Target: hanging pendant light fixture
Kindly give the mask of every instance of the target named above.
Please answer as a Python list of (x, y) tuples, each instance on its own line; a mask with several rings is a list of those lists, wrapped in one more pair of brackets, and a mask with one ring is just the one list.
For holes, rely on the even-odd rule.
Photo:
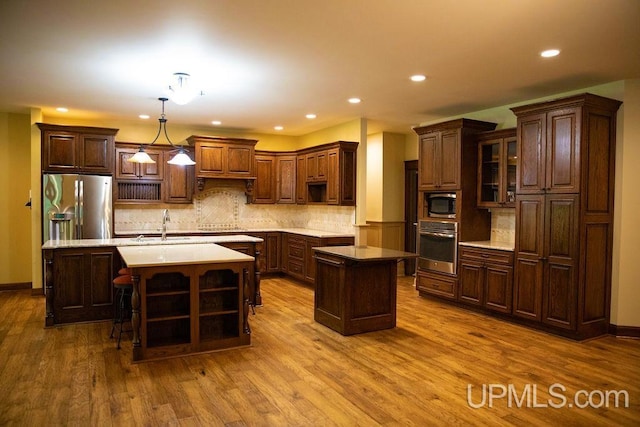
[[(162, 102), (162, 111), (161, 116), (159, 119), (159, 127), (158, 132), (153, 140), (148, 146), (153, 145), (158, 139), (162, 132), (171, 146), (175, 148), (178, 153), (171, 159), (167, 163), (174, 165), (186, 166), (196, 164), (188, 155), (182, 146), (178, 146), (171, 141), (167, 133), (166, 124), (167, 120), (165, 116), (164, 105), (168, 98), (161, 97), (157, 99)], [(127, 160), (128, 162), (139, 163), (156, 163), (144, 150), (144, 145), (141, 144), (138, 152)]]

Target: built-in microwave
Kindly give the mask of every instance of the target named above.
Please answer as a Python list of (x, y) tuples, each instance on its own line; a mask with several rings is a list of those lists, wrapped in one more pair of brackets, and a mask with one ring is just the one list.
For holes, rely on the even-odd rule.
[(435, 218), (456, 218), (456, 193), (427, 193), (425, 202), (427, 206), (427, 216)]

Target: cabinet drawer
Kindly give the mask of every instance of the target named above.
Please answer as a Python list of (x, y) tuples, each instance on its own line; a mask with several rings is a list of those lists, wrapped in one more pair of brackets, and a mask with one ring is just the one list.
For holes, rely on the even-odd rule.
[(304, 266), (302, 261), (290, 260), (289, 261), (288, 272), (293, 275), (302, 276), (304, 276)]
[(418, 291), (424, 292), (452, 299), (456, 297), (457, 280), (439, 276), (426, 274), (426, 275), (419, 274), (416, 279), (416, 287)]
[(513, 252), (493, 249), (473, 248), (465, 246), (460, 246), (459, 249), (460, 259), (496, 264), (511, 266), (513, 265)]
[(302, 260), (304, 259), (305, 248), (304, 245), (295, 245), (291, 244), (291, 240), (288, 247), (288, 256)]

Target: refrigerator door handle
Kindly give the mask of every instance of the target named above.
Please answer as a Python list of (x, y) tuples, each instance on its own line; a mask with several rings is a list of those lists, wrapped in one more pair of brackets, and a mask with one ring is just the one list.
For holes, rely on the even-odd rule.
[(84, 185), (82, 178), (78, 178), (76, 181), (77, 190), (76, 213), (77, 222), (76, 220), (77, 232), (77, 239), (81, 239), (84, 238), (82, 231), (83, 225), (83, 215), (84, 193)]

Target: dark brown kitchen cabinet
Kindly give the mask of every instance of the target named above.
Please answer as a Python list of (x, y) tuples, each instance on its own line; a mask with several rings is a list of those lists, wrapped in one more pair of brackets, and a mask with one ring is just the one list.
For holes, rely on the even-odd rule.
[(296, 173), (297, 155), (293, 154), (281, 154), (279, 153), (276, 158), (277, 171), (276, 198), (277, 203), (284, 204), (292, 204), (296, 203), (296, 190), (297, 188)]
[(139, 151), (139, 146), (132, 144), (125, 146), (118, 142), (115, 149), (116, 157), (116, 161), (115, 180), (143, 180), (162, 181), (164, 177), (164, 150), (153, 148), (144, 148), (144, 150), (155, 163), (134, 163), (127, 161)]
[(277, 168), (276, 155), (268, 153), (258, 152), (255, 155), (255, 164), (256, 178), (253, 193), (253, 198), (252, 202), (258, 204), (272, 204), (276, 202), (276, 195), (277, 177), (276, 179)]
[(471, 167), (475, 170), (475, 160), (471, 165), (471, 161), (476, 159), (475, 153), (470, 155), (462, 155), (467, 151), (467, 147), (473, 148), (475, 141), (472, 136), (476, 133), (495, 129), (496, 124), (467, 119), (460, 119), (417, 128), (413, 129), (419, 136), (419, 190), (434, 191), (451, 191), (460, 190), (462, 186), (462, 173)]
[[(156, 163), (143, 164), (133, 163), (128, 161), (140, 148), (139, 144), (118, 141), (115, 150), (116, 155), (114, 202), (124, 204), (192, 203), (194, 188), (194, 166), (183, 166), (167, 164), (167, 161), (175, 155), (176, 149), (168, 145), (162, 145), (144, 148), (144, 150)], [(188, 155), (192, 157), (193, 153), (187, 148)]]
[(512, 108), (517, 117), (518, 153), (516, 199), (516, 251), (513, 313), (553, 332), (579, 339), (584, 339), (606, 334), (609, 327), (612, 260), (613, 209), (616, 114), (621, 102), (590, 94), (583, 94), (552, 101)]
[(86, 248), (47, 249), (43, 251), (44, 267), (44, 279), (46, 306), (46, 326), (69, 323), (110, 319), (113, 315), (113, 288), (112, 281), (121, 265), (119, 256), (115, 247), (93, 247)]
[(327, 180), (327, 150), (320, 150), (306, 154), (306, 178), (307, 182), (323, 181)]
[(245, 139), (202, 136), (192, 136), (186, 139), (189, 144), (195, 147), (196, 165), (196, 178), (222, 178), (240, 179), (255, 178), (254, 161), (256, 140)]
[(277, 232), (266, 232), (264, 238), (263, 251), (265, 254), (264, 271), (268, 273), (276, 273), (281, 271), (282, 247), (281, 237), (283, 233)]
[(416, 288), (421, 296), (431, 295), (446, 299), (453, 300), (457, 299), (458, 285), (458, 280), (456, 276), (419, 269), (416, 274)]
[(118, 129), (56, 125), (41, 123), (36, 123), (41, 131), (42, 172), (49, 173), (78, 173), (112, 175), (114, 171), (114, 140)]
[[(194, 170), (194, 165), (187, 166), (173, 165), (165, 162), (164, 169), (165, 167), (164, 200), (167, 203), (181, 203), (188, 204), (192, 203), (195, 183)], [(193, 159), (193, 154), (189, 151), (189, 156)]]
[(515, 207), (516, 178), (517, 172), (517, 147), (516, 128), (485, 132), (478, 134), (478, 173), (477, 206), (486, 208), (499, 207)]
[(474, 247), (460, 246), (459, 259), (459, 292), (458, 299), (462, 302), (502, 313), (511, 314), (513, 285), (513, 253), (509, 251)]
[(329, 246), (352, 245), (354, 242), (354, 237), (316, 237), (300, 235), (292, 233), (282, 233), (282, 260), (281, 271), (297, 279), (313, 284), (315, 281), (315, 271), (314, 247)]
[(258, 204), (289, 203), (296, 203), (296, 154), (256, 151), (255, 160), (256, 179), (253, 192), (253, 202)]

